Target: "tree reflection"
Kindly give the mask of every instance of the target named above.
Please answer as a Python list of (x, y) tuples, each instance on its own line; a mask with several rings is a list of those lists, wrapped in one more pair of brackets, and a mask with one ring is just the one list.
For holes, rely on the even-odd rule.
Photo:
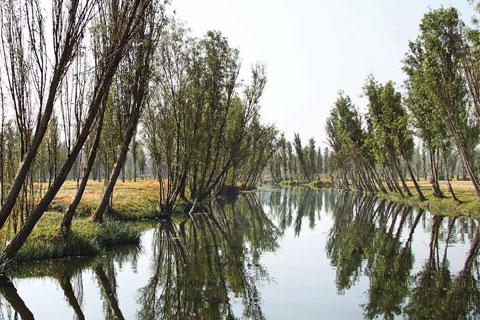
[(304, 218), (308, 218), (308, 226), (311, 230), (314, 228), (317, 220), (320, 220), (320, 214), (323, 204), (324, 194), (322, 191), (314, 190), (310, 188), (293, 188), (291, 189), (284, 189), (277, 191), (271, 192), (268, 201), (264, 201), (264, 204), (268, 204), (271, 211), (272, 216), (276, 218), (280, 230), (283, 231), (293, 226), (294, 232), (296, 236), (299, 236), (302, 230)]
[(257, 282), (268, 280), (268, 274), (259, 263), (259, 258), (262, 252), (276, 250), (279, 231), (268, 218), (261, 207), (257, 197), (253, 195), (247, 195), (232, 203), (214, 203), (208, 213), (196, 214), (187, 219), (162, 221), (157, 227), (154, 246), (153, 275), (146, 286), (140, 290), (138, 299), (141, 304), (141, 309), (138, 315), (139, 319), (236, 319), (232, 305), (234, 300), (241, 299), (243, 308), (242, 317), (250, 319), (264, 319)]
[[(152, 249), (144, 248), (151, 256), (151, 267), (148, 280), (137, 292), (137, 319), (265, 319), (259, 285), (270, 280), (267, 270), (260, 263), (265, 252), (275, 252), (279, 247), (279, 240), (287, 231), (295, 235), (287, 241), (294, 241), (307, 230), (320, 225), (320, 218), (330, 226), (325, 245), (326, 256), (335, 270), (335, 282), (337, 293), (343, 294), (364, 279), (367, 284), (365, 291), (365, 302), (361, 305), (365, 319), (392, 319), (399, 316), (409, 319), (480, 319), (480, 265), (477, 257), (480, 249), (480, 225), (476, 220), (438, 216), (366, 195), (328, 191), (315, 191), (306, 187), (253, 194), (243, 194), (235, 202), (215, 202), (204, 208), (204, 212), (159, 221), (155, 226)], [(56, 281), (76, 319), (84, 319), (82, 275), (86, 269), (93, 273), (100, 289), (98, 293), (103, 302), (104, 319), (123, 319), (125, 315), (116, 295), (122, 289), (117, 283), (118, 271), (126, 261), (136, 267), (139, 251), (138, 247), (125, 247), (98, 258), (83, 258), (16, 266), (15, 278), (47, 277)], [(24, 302), (11, 282), (0, 287), (0, 319), (34, 318), (28, 307), (28, 299)], [(467, 248), (462, 262), (451, 264), (452, 252), (451, 246), (464, 243)]]
[[(480, 244), (480, 227), (472, 220), (433, 216), (429, 219), (427, 214), (422, 211), (415, 212), (410, 208), (368, 196), (345, 194), (338, 194), (333, 208), (333, 223), (328, 236), (326, 248), (327, 254), (332, 264), (336, 269), (336, 280), (337, 290), (341, 294), (356, 284), (362, 275), (366, 275), (369, 280), (366, 302), (363, 306), (365, 318), (372, 319), (377, 318), (392, 319), (399, 315), (412, 319), (477, 319), (479, 315), (479, 271), (477, 257)], [(424, 229), (430, 228), (429, 254), (427, 260), (419, 272), (413, 272), (414, 255), (411, 247), (415, 232), (422, 221)], [(471, 238), (471, 246), (466, 258), (463, 269), (454, 277), (450, 271), (447, 251), (449, 243), (466, 242)], [(445, 244), (441, 251), (441, 243)]]
[[(89, 269), (93, 270), (99, 283), (100, 291), (100, 297), (102, 297), (105, 303), (104, 319), (124, 319), (122, 312), (119, 306), (116, 294), (116, 276), (115, 263), (120, 265), (126, 261), (135, 263), (139, 250), (138, 246), (126, 246), (120, 248), (101, 257), (96, 258), (86, 257), (73, 260), (69, 259), (61, 259), (54, 262), (46, 261), (28, 264), (23, 264), (17, 265), (13, 272), (16, 279), (27, 278), (49, 278), (57, 282), (69, 306), (72, 310), (74, 315), (74, 319), (85, 319), (82, 303), (83, 297), (83, 287), (82, 272)], [(30, 312), (23, 301), (17, 293), (15, 288), (11, 282), (7, 281), (0, 284), (0, 294), (7, 301), (9, 306), (13, 309), (13, 313), (8, 307), (2, 308), (2, 301), (0, 298), (0, 319), (18, 319), (18, 314), (23, 319), (33, 319), (33, 315), (29, 318)]]
[[(421, 271), (414, 276), (414, 284), (411, 296), (411, 300), (405, 308), (405, 313), (412, 319), (478, 319), (480, 312), (478, 302), (480, 298), (478, 264), (475, 260), (478, 252), (480, 241), (480, 227), (477, 226), (471, 245), (462, 269), (456, 276), (453, 276), (449, 270), (446, 253), (441, 260), (439, 254), (438, 236), (440, 228), (441, 217), (435, 217), (432, 226), (429, 258), (424, 265)], [(453, 223), (450, 223), (448, 229), (448, 235), (453, 231)]]
[(28, 308), (23, 300), (19, 295), (15, 287), (12, 282), (8, 279), (2, 278), (4, 279), (0, 279), (1, 283), (0, 288), (0, 293), (7, 302), (8, 302), (11, 309), (7, 307), (3, 308), (0, 300), (0, 315), (1, 319), (18, 319), (18, 315), (22, 319), (27, 320), (34, 319), (33, 313)]

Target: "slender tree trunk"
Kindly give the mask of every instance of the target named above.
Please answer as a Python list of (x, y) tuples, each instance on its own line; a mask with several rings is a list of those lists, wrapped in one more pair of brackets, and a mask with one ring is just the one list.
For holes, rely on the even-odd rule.
[(459, 150), (462, 157), (465, 168), (470, 177), (471, 181), (474, 186), (476, 193), (477, 197), (480, 197), (480, 185), (478, 181), (478, 178), (472, 165), (471, 161), (467, 157), (466, 153), (463, 147), (459, 147)]
[(91, 171), (96, 158), (98, 148), (100, 140), (102, 130), (103, 126), (103, 118), (105, 107), (106, 98), (104, 99), (103, 108), (100, 112), (98, 120), (98, 124), (93, 143), (88, 157), (87, 164), (83, 177), (73, 201), (68, 208), (62, 220), (61, 227), (61, 231), (63, 235), (67, 235), (70, 232), (72, 220), (78, 206), (83, 196), (89, 177)]
[(454, 200), (455, 201), (458, 203), (460, 203), (460, 200), (457, 198), (450, 181), (450, 177), (449, 170), (447, 162), (447, 159), (444, 158), (444, 162), (443, 160), (445, 170), (447, 183), (448, 187), (448, 189)]
[(401, 181), (403, 188), (407, 195), (407, 196), (412, 197), (412, 194), (405, 182), (403, 175), (398, 165), (398, 163), (395, 158), (394, 160), (393, 158), (394, 167), (395, 167)]
[(10, 191), (5, 199), (3, 206), (0, 209), (0, 229), (3, 227), (14, 206), (18, 196), (27, 177), (31, 166), (36, 156), (42, 141), (48, 129), (48, 124), (52, 114), (56, 92), (61, 80), (61, 73), (58, 69), (53, 78), (50, 91), (43, 115), (38, 126), (29, 148), (23, 159), (23, 160), (11, 185)]
[(437, 198), (442, 198), (444, 197), (443, 193), (440, 188), (438, 181), (438, 173), (437, 175), (438, 170), (437, 165), (435, 159), (436, 149), (432, 148), (429, 151), (430, 170), (431, 174), (431, 183), (433, 191), (433, 195)]
[(133, 119), (126, 133), (120, 153), (117, 162), (113, 166), (106, 189), (101, 200), (99, 205), (94, 213), (91, 217), (92, 221), (99, 222), (103, 222), (103, 215), (109, 206), (109, 202), (113, 193), (114, 188), (117, 180), (125, 163), (130, 143), (135, 132), (138, 121), (140, 114), (136, 115), (133, 115)]
[(44, 196), (33, 210), (18, 233), (14, 237), (10, 243), (5, 249), (6, 258), (13, 259), (17, 253), (32, 231), (36, 224), (43, 214), (48, 208), (49, 205), (63, 184), (76, 159), (76, 158), (88, 136), (90, 132), (90, 129), (94, 119), (96, 109), (92, 109), (90, 116), (86, 119), (82, 133), (81, 133), (75, 146), (72, 150), (64, 165), (48, 190)]
[(409, 161), (408, 161), (404, 151), (402, 149), (402, 154), (404, 161), (413, 183), (418, 194), (418, 195), (420, 201), (425, 201), (426, 199), (418, 184), (412, 169), (410, 165)]

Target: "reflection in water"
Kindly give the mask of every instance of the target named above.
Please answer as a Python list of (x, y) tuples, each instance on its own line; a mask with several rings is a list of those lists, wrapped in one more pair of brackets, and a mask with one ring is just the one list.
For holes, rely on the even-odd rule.
[(235, 319), (231, 303), (231, 297), (241, 297), (244, 308), (241, 316), (251, 319), (264, 319), (256, 283), (268, 279), (268, 275), (259, 263), (260, 253), (266, 250), (273, 251), (276, 247), (278, 230), (267, 217), (259, 205), (256, 197), (249, 195), (238, 202), (226, 204), (216, 204), (212, 210), (213, 214), (199, 214), (190, 219), (184, 219), (178, 222), (168, 220), (159, 222), (156, 233), (154, 255), (155, 262), (154, 273), (145, 287), (140, 290), (139, 302), (142, 304), (138, 319)]
[[(87, 306), (84, 302), (85, 271), (91, 272), (97, 288), (97, 300), (102, 300), (104, 319), (240, 319), (269, 319), (261, 294), (263, 287), (271, 285), (271, 278), (263, 261), (266, 252), (279, 252), (285, 241), (295, 241), (308, 231), (313, 231), (322, 224), (328, 227), (324, 242), (326, 261), (336, 270), (334, 279), (339, 303), (349, 304), (342, 298), (356, 286), (364, 286), (364, 301), (361, 305), (363, 316), (368, 319), (382, 318), (392, 319), (398, 316), (410, 319), (478, 319), (480, 315), (480, 270), (477, 257), (480, 244), (480, 226), (475, 220), (436, 216), (383, 200), (357, 194), (295, 188), (293, 189), (242, 195), (236, 202), (213, 203), (206, 213), (160, 221), (155, 227), (152, 243), (143, 243), (143, 248), (129, 247), (116, 250), (101, 258), (79, 258), (17, 266), (13, 273), (13, 281), (0, 286), (0, 319), (33, 319), (33, 313), (29, 307), (30, 297), (20, 295), (14, 285), (19, 279), (49, 278), (55, 281), (75, 319), (85, 319)], [(144, 282), (135, 284), (135, 299), (129, 302), (119, 298), (123, 286), (117, 280), (124, 270), (122, 266), (129, 263), (137, 270), (140, 257), (146, 257), (148, 274)], [(468, 244), (460, 254), (454, 245)], [(419, 258), (421, 249), (426, 252), (425, 258)]]
[[(415, 212), (410, 208), (368, 196), (364, 196), (357, 194), (328, 192), (322, 200), (322, 194), (308, 189), (295, 189), (290, 192), (276, 192), (264, 201), (272, 210), (282, 230), (287, 229), (292, 225), (296, 235), (300, 234), (304, 217), (308, 220), (311, 228), (315, 225), (315, 212), (320, 213), (323, 203), (332, 214), (333, 221), (326, 244), (326, 253), (332, 264), (336, 269), (336, 284), (339, 295), (358, 283), (361, 276), (366, 275), (370, 281), (366, 294), (366, 302), (363, 306), (364, 317), (368, 319), (380, 318), (391, 319), (398, 315), (411, 319), (478, 319), (480, 315), (479, 265), (476, 259), (480, 244), (480, 227), (476, 221), (471, 220), (434, 216), (428, 222), (424, 211)], [(420, 272), (413, 272), (414, 256), (411, 246), (415, 232), (422, 219), (424, 229), (430, 229), (429, 257)], [(471, 239), (471, 246), (464, 263), (463, 269), (456, 275), (450, 274), (447, 253), (450, 243), (469, 241), (465, 238)], [(440, 240), (444, 243), (443, 253), (440, 252)]]
[(33, 313), (29, 310), (25, 303), (22, 299), (18, 294), (17, 290), (11, 282), (7, 279), (5, 279), (0, 287), (0, 293), (3, 297), (9, 304), (11, 308), (7, 308), (7, 315), (2, 315), (2, 319), (18, 319), (18, 316), (25, 320), (34, 319)]

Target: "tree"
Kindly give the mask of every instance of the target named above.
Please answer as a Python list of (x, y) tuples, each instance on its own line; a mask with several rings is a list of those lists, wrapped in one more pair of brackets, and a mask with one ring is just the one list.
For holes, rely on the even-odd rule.
[(124, 131), (121, 135), (122, 141), (115, 164), (113, 165), (105, 191), (99, 204), (92, 216), (93, 221), (101, 222), (104, 214), (108, 207), (112, 196), (114, 187), (121, 171), (125, 164), (130, 144), (136, 132), (138, 123), (148, 101), (148, 97), (149, 93), (148, 89), (152, 73), (152, 59), (158, 42), (163, 21), (163, 7), (156, 2), (150, 2), (146, 8), (143, 19), (139, 25), (135, 35), (126, 51), (125, 57), (119, 67), (119, 71), (116, 76), (113, 98), (113, 104), (115, 108), (115, 112), (120, 113), (117, 117), (123, 125)]
[[(4, 250), (5, 257), (8, 259), (13, 259), (32, 231), (36, 224), (42, 216), (66, 179), (68, 174), (75, 162), (77, 157), (90, 133), (99, 109), (102, 102), (109, 90), (111, 82), (120, 61), (124, 53), (124, 49), (134, 34), (139, 24), (142, 20), (149, 1), (136, 0), (132, 1), (119, 3), (113, 3), (114, 10), (106, 3), (100, 3), (100, 13), (104, 21), (109, 23), (108, 29), (111, 33), (108, 39), (108, 45), (103, 48), (104, 52), (102, 62), (97, 69), (97, 74), (93, 92), (86, 117), (81, 131), (69, 155), (50, 186), (42, 198), (32, 211), (21, 228)], [(69, 13), (75, 13), (71, 9)]]
[(318, 147), (317, 152), (317, 170), (320, 174), (324, 173), (324, 163), (322, 154), (322, 150), (321, 147)]
[(314, 177), (316, 173), (318, 173), (317, 165), (317, 161), (316, 156), (317, 156), (316, 152), (315, 141), (312, 137), (309, 141), (308, 149), (309, 167), (308, 165), (309, 171), (309, 173), (311, 177)]
[(295, 133), (294, 138), (294, 144), (300, 167), (302, 171), (304, 178), (305, 178), (310, 182), (311, 180), (308, 168), (306, 156), (305, 156), (300, 137), (298, 133)]
[(464, 79), (461, 72), (461, 60), (457, 55), (458, 45), (462, 40), (458, 28), (460, 23), (457, 10), (453, 8), (441, 8), (430, 12), (425, 15), (420, 26), (421, 33), (418, 40), (424, 53), (422, 63), (425, 84), (432, 89), (430, 93), (440, 109), (443, 118), (463, 161), (472, 183), (478, 196), (480, 196), (480, 185), (475, 167), (473, 150), (467, 144), (467, 136), (476, 125), (469, 120), (468, 102), (466, 97), (467, 91)]
[[(63, 78), (77, 52), (79, 45), (82, 40), (88, 23), (92, 17), (95, 2), (88, 0), (83, 1), (71, 0), (65, 3), (61, 2), (54, 2), (52, 10), (53, 48), (53, 57), (47, 57), (44, 19), (38, 1), (6, 1), (2, 3), (1, 14), (2, 23), (7, 27), (2, 28), (2, 47), (7, 68), (7, 80), (12, 103), (16, 112), (16, 118), (20, 124), (22, 140), (22, 161), (3, 204), (0, 210), (0, 229), (4, 225), (14, 206), (18, 196), (27, 177), (38, 150), (48, 129), (48, 125), (53, 114), (55, 99)], [(33, 99), (30, 93), (30, 87), (36, 94), (35, 100), (39, 106), (34, 130), (28, 117), (32, 116), (29, 104)], [(49, 80), (47, 80), (47, 60), (53, 61), (53, 65)], [(23, 38), (23, 34), (27, 34), (27, 39)], [(33, 45), (27, 45), (27, 41)]]

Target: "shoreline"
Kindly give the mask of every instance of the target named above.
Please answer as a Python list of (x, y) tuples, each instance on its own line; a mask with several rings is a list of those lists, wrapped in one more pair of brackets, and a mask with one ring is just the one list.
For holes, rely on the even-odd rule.
[[(119, 213), (115, 208), (108, 216), (103, 225), (93, 223), (84, 215), (77, 216), (74, 220), (71, 233), (66, 241), (59, 241), (59, 223), (64, 213), (57, 211), (49, 211), (36, 228), (21, 250), (14, 264), (43, 261), (73, 257), (94, 257), (103, 255), (114, 247), (131, 244), (136, 245), (140, 244), (140, 237), (143, 232), (158, 221), (158, 217), (149, 210), (152, 204), (148, 201), (144, 201), (144, 207), (139, 209), (138, 202), (134, 203), (133, 207), (127, 210), (125, 205), (121, 206), (123, 212)], [(463, 217), (480, 220), (480, 199), (470, 192), (462, 194), (461, 198), (469, 198), (459, 204), (450, 197), (439, 199), (427, 194), (427, 201), (420, 202), (415, 192), (412, 197), (403, 197), (394, 193), (363, 193), (382, 199), (428, 211), (435, 215), (458, 217)], [(304, 187), (314, 189), (324, 189), (335, 190), (339, 192), (348, 192), (334, 187), (334, 183), (330, 181), (299, 182), (295, 181), (288, 181), (279, 184), (279, 188), (289, 188)], [(264, 185), (257, 190), (266, 190)], [(349, 192), (361, 192), (353, 189)], [(137, 213), (130, 214), (133, 210)]]

